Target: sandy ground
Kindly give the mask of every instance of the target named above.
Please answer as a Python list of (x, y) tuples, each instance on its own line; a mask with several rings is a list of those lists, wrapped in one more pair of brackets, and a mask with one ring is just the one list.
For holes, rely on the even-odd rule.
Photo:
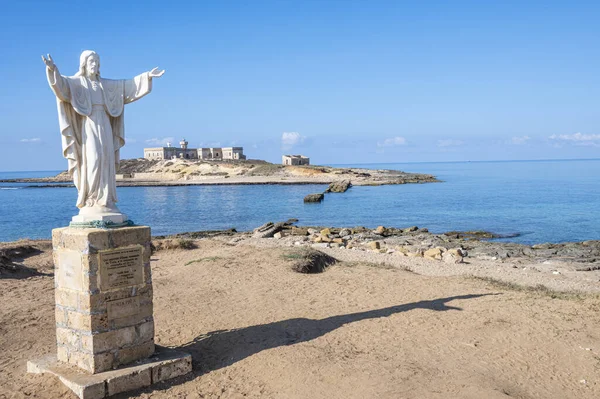
[[(305, 275), (292, 272), (287, 254), (294, 249), (283, 247), (259, 247), (245, 243), (231, 246), (220, 240), (197, 240), (198, 249), (159, 251), (152, 258), (155, 299), (156, 343), (176, 347), (193, 354), (193, 374), (116, 398), (512, 398), (600, 398), (600, 303), (596, 294), (553, 298), (546, 293), (511, 290), (488, 282), (463, 276), (424, 276), (389, 265), (379, 265), (358, 261), (337, 263), (322, 274)], [(47, 252), (26, 259), (23, 263), (48, 275), (0, 279), (0, 398), (76, 398), (62, 384), (50, 376), (26, 374), (26, 360), (55, 350), (53, 281), (51, 255)]]

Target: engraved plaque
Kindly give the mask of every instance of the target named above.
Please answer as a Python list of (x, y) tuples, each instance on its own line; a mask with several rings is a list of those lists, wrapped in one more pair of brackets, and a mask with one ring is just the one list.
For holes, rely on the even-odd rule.
[(135, 246), (102, 251), (99, 251), (100, 278), (100, 286), (102, 290), (126, 287), (141, 284), (143, 283), (143, 271), (142, 252), (143, 248), (140, 244)]
[(136, 297), (131, 297), (107, 302), (108, 319), (112, 320), (135, 315), (139, 313), (140, 305), (139, 301), (139, 297), (135, 296)]

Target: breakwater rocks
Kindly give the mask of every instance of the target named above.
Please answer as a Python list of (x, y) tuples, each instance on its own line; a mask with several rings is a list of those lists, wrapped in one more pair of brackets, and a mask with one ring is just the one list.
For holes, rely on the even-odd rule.
[(331, 193), (343, 193), (347, 191), (352, 185), (350, 180), (340, 180), (342, 181), (337, 181), (330, 184), (328, 188), (322, 193), (310, 194), (304, 197), (304, 203), (321, 203), (324, 199), (324, 194)]
[(513, 243), (491, 241), (487, 239), (499, 238), (503, 236), (488, 232), (450, 232), (443, 234), (430, 233), (427, 229), (414, 226), (401, 229), (380, 226), (375, 229), (369, 229), (364, 227), (346, 228), (320, 227), (296, 227), (293, 219), (286, 222), (266, 224), (255, 230), (253, 238), (271, 238), (288, 240), (295, 246), (311, 246), (315, 248), (337, 248), (393, 254), (398, 256), (415, 257), (451, 263), (462, 263), (468, 258), (505, 262), (505, 261), (516, 262), (520, 261), (542, 263), (550, 260), (577, 263), (576, 271), (600, 270), (600, 241), (590, 241), (556, 244), (550, 243), (538, 244), (531, 246)]
[(320, 193), (315, 193), (317, 194), (310, 194), (304, 197), (304, 202), (307, 203), (318, 203), (322, 202), (324, 198), (324, 194)]
[(340, 180), (342, 181), (337, 181), (330, 184), (328, 188), (325, 191), (325, 193), (343, 193), (347, 191), (352, 185), (350, 180)]

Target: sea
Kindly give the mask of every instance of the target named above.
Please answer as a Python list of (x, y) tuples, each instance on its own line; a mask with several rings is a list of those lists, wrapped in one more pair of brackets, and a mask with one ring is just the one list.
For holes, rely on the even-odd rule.
[[(600, 239), (600, 159), (582, 160), (450, 162), (335, 165), (331, 166), (400, 170), (408, 172), (433, 174), (443, 182), (437, 183), (352, 187), (345, 193), (327, 194), (321, 204), (304, 204), (304, 195), (325, 191), (326, 185), (242, 185), (212, 186), (118, 187), (119, 209), (137, 224), (151, 226), (153, 235), (166, 235), (174, 233), (235, 228), (239, 231), (248, 231), (270, 221), (276, 222), (296, 218), (299, 226), (374, 227), (379, 225), (401, 228), (412, 226), (428, 228), (432, 232), (485, 230), (505, 236), (498, 240), (527, 244), (569, 242)], [(75, 206), (76, 192), (75, 187), (54, 187), (50, 184), (14, 183), (0, 183), (0, 241), (11, 241), (23, 238), (51, 238), (51, 229), (68, 225), (71, 217), (78, 212)], [(0, 172), (0, 179), (53, 176), (60, 171), (38, 172)]]

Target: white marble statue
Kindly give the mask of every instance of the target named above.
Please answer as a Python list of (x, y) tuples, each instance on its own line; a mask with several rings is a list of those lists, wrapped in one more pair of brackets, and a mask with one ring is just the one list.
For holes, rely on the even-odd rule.
[(72, 221), (78, 223), (97, 221), (104, 222), (123, 223), (128, 219), (117, 209), (116, 176), (120, 159), (119, 150), (125, 144), (123, 115), (124, 105), (140, 99), (151, 91), (153, 78), (160, 77), (165, 73), (156, 68), (128, 80), (111, 80), (100, 77), (100, 60), (97, 53), (88, 50), (81, 53), (78, 73), (68, 77), (60, 74), (50, 55), (42, 58), (45, 64), (48, 82), (57, 99), (58, 115), (62, 139), (63, 156), (68, 159), (68, 167), (78, 191), (77, 206), (80, 210), (79, 215), (74, 217)]

